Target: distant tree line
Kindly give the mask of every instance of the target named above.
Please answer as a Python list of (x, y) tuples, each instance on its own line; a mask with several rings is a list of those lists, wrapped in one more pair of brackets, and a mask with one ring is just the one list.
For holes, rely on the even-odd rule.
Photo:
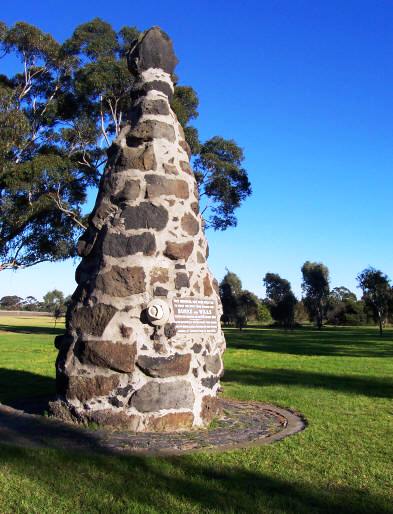
[(65, 315), (66, 308), (70, 300), (70, 296), (65, 297), (62, 291), (55, 289), (48, 292), (43, 296), (43, 300), (39, 301), (33, 296), (28, 296), (24, 298), (14, 295), (3, 296), (0, 300), (0, 310), (17, 310), (41, 312), (49, 312), (54, 316), (55, 320)]
[(220, 295), (223, 307), (222, 322), (242, 328), (250, 321), (258, 321), (287, 329), (291, 329), (306, 322), (314, 323), (317, 328), (321, 329), (324, 324), (349, 326), (353, 325), (378, 324), (380, 335), (382, 335), (385, 324), (393, 322), (393, 289), (390, 279), (382, 271), (369, 267), (363, 270), (357, 277), (358, 286), (363, 293), (359, 300), (354, 292), (343, 286), (330, 289), (329, 268), (322, 263), (306, 261), (302, 267), (302, 298), (299, 300), (292, 291), (290, 282), (276, 273), (266, 273), (263, 282), (266, 292), (265, 299), (258, 298), (254, 293), (242, 289), (242, 284), (239, 278), (235, 273), (228, 271), (220, 284)]

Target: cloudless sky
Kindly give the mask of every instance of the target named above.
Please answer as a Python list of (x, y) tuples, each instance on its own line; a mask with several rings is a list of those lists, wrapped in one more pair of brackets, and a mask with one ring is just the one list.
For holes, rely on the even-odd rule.
[[(180, 63), (177, 70), (182, 84), (192, 85), (200, 97), (200, 115), (195, 123), (203, 140), (218, 135), (235, 139), (244, 150), (253, 194), (238, 211), (238, 226), (223, 233), (208, 231), (210, 250), (209, 265), (219, 281), (227, 268), (239, 275), (245, 288), (263, 295), (262, 279), (266, 272), (276, 272), (290, 280), (296, 294), (300, 295), (301, 265), (307, 260), (324, 262), (331, 270), (331, 287), (345, 285), (357, 293), (355, 275), (368, 265), (380, 268), (393, 278), (392, 198), (393, 186), (393, 2), (389, 0), (293, 0), (193, 1), (184, 2), (151, 0), (147, 2), (88, 0), (21, 0), (2, 3), (1, 19), (9, 25), (19, 20), (35, 24), (61, 41), (70, 36), (77, 25), (98, 16), (109, 22), (118, 30), (124, 25), (136, 25), (141, 31), (158, 24), (172, 37)], [(42, 264), (31, 269), (1, 272), (0, 294), (34, 295), (39, 298), (50, 289), (57, 288), (68, 294), (75, 290), (74, 273), (76, 262)], [(14, 73), (13, 62), (2, 60), (0, 64), (0, 73)]]

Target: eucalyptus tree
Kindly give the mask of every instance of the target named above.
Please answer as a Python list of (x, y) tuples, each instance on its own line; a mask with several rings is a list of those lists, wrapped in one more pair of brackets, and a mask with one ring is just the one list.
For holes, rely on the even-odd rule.
[(306, 261), (301, 269), (303, 277), (302, 288), (304, 295), (304, 303), (311, 319), (314, 319), (318, 329), (322, 328), (324, 317), (328, 302), (330, 289), (329, 286), (329, 270), (324, 264), (314, 262)]
[[(61, 44), (52, 36), (25, 22), (18, 22), (10, 28), (0, 22), (0, 56), (11, 55), (17, 58), (20, 64), (19, 72), (10, 77), (0, 74), (0, 269), (26, 267), (45, 261), (61, 260), (76, 255), (76, 242), (85, 225), (84, 207), (89, 189), (97, 186), (107, 159), (107, 151), (125, 122), (134, 78), (127, 68), (127, 52), (140, 31), (136, 27), (126, 26), (116, 31), (106, 21), (96, 18), (77, 27), (69, 39)], [(236, 225), (235, 211), (252, 191), (246, 171), (243, 167), (244, 154), (235, 142), (216, 136), (205, 142), (200, 141), (197, 129), (189, 123), (198, 116), (199, 99), (191, 86), (176, 85), (172, 106), (184, 128), (186, 137), (194, 156), (197, 177), (207, 226), (220, 230)]]

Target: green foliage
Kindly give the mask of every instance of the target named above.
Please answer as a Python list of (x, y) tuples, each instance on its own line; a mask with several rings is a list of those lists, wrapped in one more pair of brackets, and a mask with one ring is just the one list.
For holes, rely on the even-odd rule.
[(345, 287), (337, 287), (332, 289), (329, 295), (326, 308), (326, 317), (327, 323), (335, 325), (350, 325), (357, 326), (365, 324), (368, 321), (365, 313), (365, 305), (363, 301), (358, 301), (355, 294)]
[(329, 271), (327, 267), (321, 263), (306, 261), (301, 269), (303, 277), (302, 288), (304, 295), (304, 304), (309, 313), (310, 319), (314, 319), (318, 329), (322, 329), (324, 315), (326, 310), (329, 293)]
[(367, 307), (371, 309), (374, 315), (374, 319), (378, 322), (379, 326), (380, 334), (382, 337), (383, 326), (388, 317), (389, 313), (393, 311), (393, 292), (388, 276), (381, 271), (370, 267), (363, 270), (357, 277), (358, 283), (363, 292), (363, 299)]
[(219, 286), (219, 292), (223, 308), (223, 315), (222, 319), (225, 324), (233, 324), (241, 329), (245, 326), (249, 320), (256, 320), (260, 311), (261, 303), (255, 294), (247, 290), (243, 290), (241, 281), (235, 273), (227, 271)]
[(280, 275), (273, 273), (266, 273), (263, 281), (266, 289), (266, 302), (268, 306), (272, 317), (278, 325), (283, 327), (286, 329), (292, 329), (295, 321), (295, 307), (297, 303), (297, 300), (291, 289), (289, 281), (280, 277)]
[(237, 222), (234, 212), (251, 193), (251, 187), (246, 170), (242, 166), (244, 159), (243, 151), (234, 140), (227, 140), (216, 135), (201, 145), (199, 155), (195, 161), (196, 178), (200, 188), (200, 198), (207, 201), (202, 213), (209, 209), (211, 213), (207, 224), (217, 230), (224, 230), (232, 226), (236, 226)]
[(272, 319), (269, 308), (264, 303), (260, 301), (259, 304), (257, 312), (257, 318), (256, 316), (257, 321), (258, 321), (264, 324), (270, 324), (272, 321)]
[[(0, 76), (0, 269), (30, 266), (43, 261), (61, 260), (75, 255), (76, 241), (86, 226), (82, 212), (88, 187), (96, 187), (107, 159), (106, 151), (124, 124), (131, 100), (130, 93), (134, 79), (127, 67), (126, 58), (128, 50), (140, 33), (135, 27), (124, 26), (117, 33), (106, 21), (96, 18), (77, 27), (69, 38), (62, 45), (50, 35), (25, 22), (17, 22), (12, 28), (0, 23), (0, 54), (15, 55), (21, 64), (20, 72), (12, 77)], [(205, 176), (200, 182), (201, 194), (208, 198), (208, 225), (221, 229), (237, 224), (234, 211), (250, 192), (247, 174), (241, 167), (243, 153), (234, 142), (215, 137), (201, 146), (197, 130), (188, 123), (198, 116), (198, 97), (190, 86), (176, 86), (172, 106), (184, 127), (185, 136)]]

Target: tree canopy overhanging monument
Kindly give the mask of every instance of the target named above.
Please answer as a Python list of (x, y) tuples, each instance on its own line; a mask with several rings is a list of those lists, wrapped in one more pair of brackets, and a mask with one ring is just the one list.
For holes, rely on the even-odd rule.
[(77, 287), (67, 312), (66, 333), (55, 340), (59, 353), (56, 363), (57, 401), (50, 403), (51, 412), (56, 416), (79, 422), (93, 422), (139, 431), (162, 431), (205, 426), (218, 411), (219, 379), (223, 371), (222, 356), (226, 345), (219, 321), (222, 312), (217, 285), (207, 265), (208, 248), (200, 212), (197, 184), (189, 163), (190, 151), (182, 128), (170, 106), (173, 89), (172, 75), (177, 61), (170, 38), (159, 28), (154, 27), (141, 35), (130, 50), (128, 57), (129, 70), (136, 78), (132, 91), (132, 105), (125, 125), (108, 151), (109, 160), (101, 180), (98, 196), (86, 230), (78, 243), (78, 252), (82, 258), (76, 272)]

